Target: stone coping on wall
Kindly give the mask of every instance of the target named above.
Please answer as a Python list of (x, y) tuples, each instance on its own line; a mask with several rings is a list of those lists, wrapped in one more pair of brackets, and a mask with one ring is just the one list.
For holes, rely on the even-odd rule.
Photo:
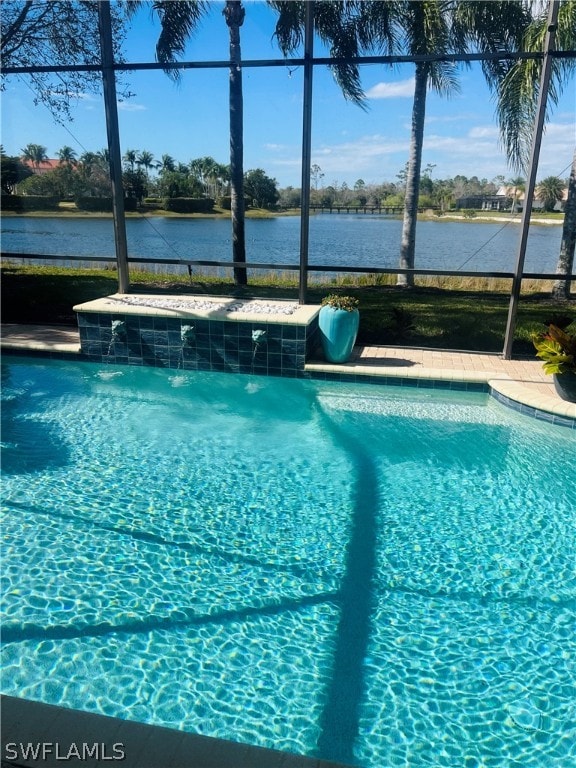
[(514, 379), (510, 376), (489, 370), (470, 370), (426, 367), (409, 369), (401, 366), (370, 366), (354, 363), (336, 365), (309, 361), (305, 366), (306, 372), (312, 376), (320, 378), (327, 376), (348, 380), (390, 383), (402, 383), (406, 386), (417, 386), (422, 388), (439, 387), (472, 389), (476, 386), (483, 386), (501, 401), (512, 407), (518, 403), (517, 410), (527, 413), (547, 413), (570, 421), (572, 426), (576, 425), (576, 404), (563, 400), (558, 397), (541, 393), (531, 388), (531, 382)]
[(207, 319), (219, 321), (231, 320), (236, 322), (278, 324), (304, 326), (308, 325), (316, 318), (320, 309), (320, 305), (301, 305), (294, 301), (282, 300), (272, 300), (199, 295), (167, 296), (152, 294), (114, 294), (109, 296), (82, 303), (73, 307), (74, 312), (116, 314), (189, 319)]

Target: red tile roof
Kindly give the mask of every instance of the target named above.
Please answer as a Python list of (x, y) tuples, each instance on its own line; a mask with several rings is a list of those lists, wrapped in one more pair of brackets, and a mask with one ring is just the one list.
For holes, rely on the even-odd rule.
[(23, 164), (32, 170), (34, 173), (41, 174), (48, 172), (60, 167), (61, 163), (59, 159), (48, 159), (44, 161), (37, 165), (33, 161), (26, 159), (22, 159)]

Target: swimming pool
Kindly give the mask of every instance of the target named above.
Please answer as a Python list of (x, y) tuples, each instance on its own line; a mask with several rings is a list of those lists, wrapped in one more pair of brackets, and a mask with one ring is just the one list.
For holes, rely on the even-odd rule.
[(7, 357), (3, 363), (3, 647), (2, 692), (31, 699), (374, 768), (436, 766), (536, 766), (562, 768), (576, 759), (575, 616), (576, 578), (574, 433), (509, 411), (487, 395), (101, 365)]

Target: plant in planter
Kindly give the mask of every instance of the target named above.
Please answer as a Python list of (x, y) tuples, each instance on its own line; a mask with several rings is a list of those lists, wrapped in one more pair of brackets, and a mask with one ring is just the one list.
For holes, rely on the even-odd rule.
[(564, 316), (554, 318), (546, 323), (547, 331), (533, 335), (532, 339), (536, 350), (536, 356), (544, 361), (543, 366), (545, 373), (553, 375), (555, 388), (560, 397), (570, 402), (576, 402), (576, 333), (569, 330), (573, 318)]
[(358, 334), (359, 322), (358, 300), (352, 296), (331, 294), (323, 298), (319, 318), (320, 335), (324, 356), (328, 362), (337, 363), (345, 363), (349, 358)]

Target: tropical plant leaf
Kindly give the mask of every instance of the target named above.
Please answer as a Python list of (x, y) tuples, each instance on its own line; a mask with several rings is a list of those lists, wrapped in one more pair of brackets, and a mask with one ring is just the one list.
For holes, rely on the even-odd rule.
[[(544, 361), (542, 366), (546, 374), (558, 374), (576, 370), (576, 359), (573, 353), (570, 353), (569, 348), (574, 345), (576, 340), (560, 329), (554, 326), (550, 326), (549, 332), (543, 335), (541, 334), (534, 337), (533, 342), (536, 349), (536, 356)], [(552, 333), (560, 337), (562, 342), (552, 337)], [(568, 350), (563, 346), (568, 341)]]
[(568, 355), (572, 356), (576, 355), (576, 336), (570, 334), (556, 325), (550, 325), (548, 331), (548, 337), (560, 346), (560, 348)]

